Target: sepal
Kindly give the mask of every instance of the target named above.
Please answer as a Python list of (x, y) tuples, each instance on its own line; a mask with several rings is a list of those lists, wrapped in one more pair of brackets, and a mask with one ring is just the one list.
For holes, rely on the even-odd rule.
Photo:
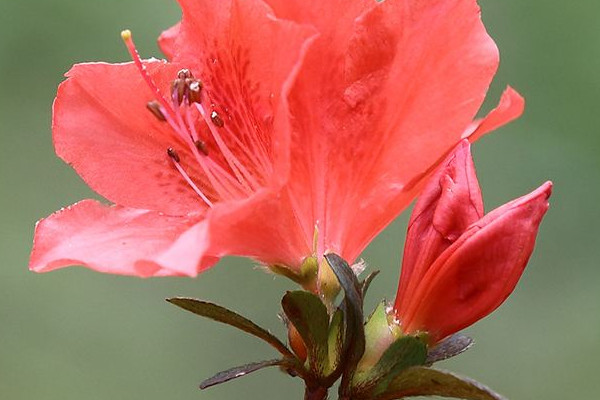
[(458, 355), (470, 349), (474, 344), (473, 338), (460, 334), (455, 334), (443, 340), (428, 351), (426, 363), (429, 365), (439, 361), (445, 360)]

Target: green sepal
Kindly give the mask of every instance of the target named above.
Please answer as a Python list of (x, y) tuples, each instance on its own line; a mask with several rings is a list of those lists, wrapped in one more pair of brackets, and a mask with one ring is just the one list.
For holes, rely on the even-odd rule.
[(234, 312), (216, 304), (191, 298), (176, 297), (167, 299), (167, 301), (177, 306), (200, 316), (208, 318), (232, 326), (248, 333), (263, 340), (272, 346), (286, 358), (295, 358), (294, 354), (280, 340), (265, 329), (257, 325), (250, 320)]
[(309, 292), (303, 291), (292, 291), (286, 293), (282, 300), (282, 307), (286, 316), (296, 329), (307, 347), (308, 361), (311, 370), (318, 376), (323, 376), (328, 364), (328, 347), (329, 325), (329, 316), (326, 307), (319, 297)]
[(379, 394), (385, 391), (393, 380), (404, 370), (410, 367), (421, 365), (425, 363), (427, 355), (427, 346), (420, 338), (412, 336), (404, 336), (393, 342), (385, 351), (377, 363), (369, 370), (363, 371), (355, 376), (353, 388), (353, 392), (365, 393), (369, 393), (371, 397)]
[(268, 360), (246, 364), (241, 366), (234, 367), (230, 369), (220, 372), (202, 382), (199, 386), (200, 389), (204, 389), (236, 379), (266, 367), (275, 366), (280, 366), (284, 368), (288, 368), (292, 369), (297, 361), (290, 359), (276, 359), (272, 360)]
[(350, 391), (350, 384), (358, 363), (364, 354), (365, 348), (365, 341), (363, 307), (362, 289), (361, 285), (353, 271), (345, 260), (336, 254), (331, 253), (324, 256), (337, 278), (344, 292), (344, 298), (341, 306), (345, 316), (345, 333), (344, 338), (342, 379), (339, 390), (341, 397), (343, 397)]
[(407, 368), (391, 382), (384, 392), (375, 397), (374, 400), (389, 400), (400, 399), (412, 396), (436, 396), (456, 398), (467, 400), (506, 400), (504, 397), (496, 393), (484, 385), (476, 381), (469, 378), (461, 377), (450, 372), (430, 368), (421, 366)]

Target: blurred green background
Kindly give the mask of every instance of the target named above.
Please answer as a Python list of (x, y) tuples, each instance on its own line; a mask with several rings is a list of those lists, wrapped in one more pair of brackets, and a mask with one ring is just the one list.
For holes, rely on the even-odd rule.
[[(75, 173), (54, 156), (49, 125), (52, 100), (63, 73), (74, 63), (82, 61), (128, 61), (127, 53), (119, 38), (120, 29), (132, 28), (143, 56), (159, 55), (154, 41), (158, 34), (177, 20), (180, 12), (174, 1), (160, 0), (0, 0), (0, 255), (0, 399), (177, 399), (302, 398), (302, 382), (285, 377), (276, 370), (265, 370), (223, 386), (200, 392), (196, 384), (222, 368), (276, 355), (267, 346), (232, 329), (187, 314), (166, 303), (163, 298), (178, 295), (202, 297), (238, 310), (281, 335), (283, 331), (276, 316), (281, 292), (293, 287), (288, 281), (257, 271), (249, 260), (227, 259), (197, 279), (139, 279), (104, 275), (81, 268), (71, 268), (39, 276), (26, 270), (35, 221), (64, 206), (93, 195)], [(474, 145), (474, 153), (488, 209), (524, 193), (549, 178), (555, 182), (552, 207), (541, 229), (538, 247), (515, 293), (499, 310), (467, 331), (477, 342), (474, 349), (441, 366), (478, 379), (512, 399), (598, 399), (597, 361), (600, 357), (600, 238), (598, 234), (600, 187), (600, 24), (600, 1), (584, 0), (568, 3), (550, 0), (483, 0), (483, 17), (502, 54), (500, 71), (489, 95), (494, 103), (507, 82), (515, 86), (528, 100), (525, 117)], [(407, 216), (403, 216), (373, 243), (363, 256), (371, 267), (383, 270), (372, 288), (369, 307), (380, 297), (394, 298)]]

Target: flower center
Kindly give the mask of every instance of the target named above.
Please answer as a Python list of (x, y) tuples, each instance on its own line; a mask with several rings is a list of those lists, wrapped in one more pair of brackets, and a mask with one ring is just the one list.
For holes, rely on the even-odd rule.
[[(187, 183), (208, 207), (212, 207), (215, 201), (242, 199), (259, 189), (266, 178), (263, 174), (270, 168), (259, 168), (271, 164), (265, 152), (258, 152), (238, 139), (228, 128), (224, 119), (216, 109), (208, 110), (201, 102), (203, 95), (203, 83), (187, 69), (180, 70), (171, 85), (169, 96), (165, 97), (148, 72), (138, 53), (129, 30), (124, 30), (121, 35), (136, 66), (148, 86), (154, 94), (155, 100), (147, 102), (147, 108), (154, 117), (170, 126), (175, 134), (180, 140), (177, 146), (183, 143), (184, 147), (178, 149), (175, 145), (165, 150), (173, 165)], [(198, 178), (196, 174), (190, 173), (190, 162), (198, 165), (203, 179)], [(237, 155), (239, 151), (251, 165), (244, 165)], [(236, 144), (235, 152), (230, 148), (224, 138)], [(192, 158), (183, 163), (183, 153)], [(214, 145), (209, 152), (208, 140)], [(212, 150), (218, 150), (216, 155), (212, 155)], [(209, 129), (199, 129), (205, 126)]]

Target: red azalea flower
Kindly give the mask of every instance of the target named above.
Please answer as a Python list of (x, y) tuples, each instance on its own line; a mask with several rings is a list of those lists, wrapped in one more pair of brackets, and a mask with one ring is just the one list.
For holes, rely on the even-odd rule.
[(104, 272), (145, 276), (168, 275), (195, 275), (226, 254), (246, 255), (268, 265), (280, 265), (298, 274), (305, 259), (333, 251), (352, 262), (370, 241), (410, 203), (434, 168), (462, 137), (472, 140), (522, 114), (523, 99), (508, 87), (498, 107), (483, 120), (473, 121), (499, 63), (497, 49), (482, 24), (476, 0), (393, 1), (303, 0), (179, 0), (184, 13), (181, 23), (166, 31), (158, 41), (170, 61), (140, 60), (129, 36), (124, 35), (135, 62), (122, 64), (91, 63), (75, 65), (59, 89), (54, 106), (53, 135), (57, 154), (71, 165), (93, 189), (116, 205), (107, 206), (89, 199), (55, 213), (38, 224), (29, 268), (43, 272), (77, 263)]
[(549, 206), (548, 201), (552, 187), (551, 182), (547, 182), (529, 194), (505, 204), (484, 216), (481, 194), (470, 152), (470, 144), (465, 140), (431, 179), (420, 196), (410, 219), (398, 291), (394, 308), (404, 333), (428, 332), (432, 344), (472, 324), (495, 310), (513, 291), (531, 255), (540, 223)]

